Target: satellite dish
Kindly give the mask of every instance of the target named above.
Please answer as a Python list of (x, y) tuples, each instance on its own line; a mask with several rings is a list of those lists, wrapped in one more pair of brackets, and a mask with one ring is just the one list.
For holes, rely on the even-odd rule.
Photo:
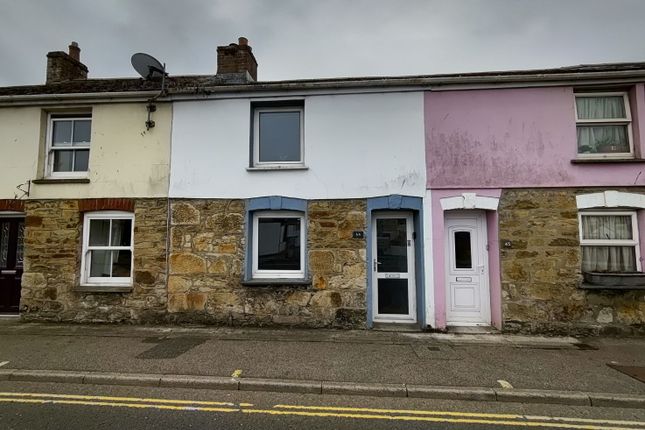
[(134, 53), (131, 58), (131, 63), (133, 67), (144, 79), (148, 80), (154, 78), (165, 77), (166, 73), (164, 64), (163, 66), (160, 62), (150, 55), (143, 53)]

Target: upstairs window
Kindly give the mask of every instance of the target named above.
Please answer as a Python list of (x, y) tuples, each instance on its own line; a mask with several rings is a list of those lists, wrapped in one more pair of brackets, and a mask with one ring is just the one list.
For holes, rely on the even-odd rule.
[(599, 93), (576, 94), (575, 101), (578, 156), (582, 158), (618, 158), (633, 157), (633, 149), (631, 127), (631, 115), (627, 93), (623, 92)]
[(253, 167), (295, 167), (302, 166), (304, 162), (303, 154), (304, 128), (304, 108), (301, 104), (292, 106), (269, 106), (255, 107), (253, 111)]
[(640, 271), (640, 262), (639, 241), (636, 211), (612, 211), (610, 212), (580, 212), (580, 232), (582, 251), (582, 272), (635, 272)]
[(89, 164), (89, 157), (91, 137), (91, 114), (73, 115), (57, 115), (51, 114), (48, 121), (47, 142), (47, 176), (58, 177), (82, 177), (87, 175)]
[(134, 214), (126, 212), (106, 211), (104, 212), (89, 212), (84, 215), (82, 266), (82, 285), (108, 285), (128, 286), (132, 285)]

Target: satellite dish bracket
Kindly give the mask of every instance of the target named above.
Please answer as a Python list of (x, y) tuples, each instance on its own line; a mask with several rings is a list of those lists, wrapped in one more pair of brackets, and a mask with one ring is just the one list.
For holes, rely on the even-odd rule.
[(151, 117), (152, 112), (156, 112), (157, 108), (156, 109), (155, 101), (160, 97), (166, 95), (165, 80), (167, 74), (165, 70), (167, 64), (163, 63), (163, 68), (159, 69), (153, 66), (149, 66), (149, 71), (147, 80), (151, 78), (153, 73), (156, 72), (161, 74), (162, 81), (161, 84), (161, 89), (159, 93), (150, 99), (149, 98), (147, 107), (148, 117), (146, 123), (145, 121), (146, 130), (150, 130), (152, 128), (156, 126), (155, 121), (152, 120)]
[(166, 86), (166, 76), (168, 76), (165, 63), (161, 63), (153, 57), (144, 53), (135, 53), (131, 58), (132, 65), (142, 78), (148, 81), (156, 77), (161, 76), (161, 89), (158, 94), (148, 100), (147, 109), (148, 115), (147, 120), (145, 123), (146, 129), (149, 130), (155, 126), (155, 122), (151, 119), (151, 114), (156, 111), (156, 107), (155, 102), (161, 97), (167, 95)]

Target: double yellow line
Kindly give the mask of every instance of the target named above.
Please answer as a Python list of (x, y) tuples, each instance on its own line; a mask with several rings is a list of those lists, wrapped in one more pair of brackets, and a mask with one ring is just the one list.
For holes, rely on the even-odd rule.
[(341, 407), (329, 406), (276, 405), (269, 409), (260, 409), (249, 403), (241, 403), (147, 398), (60, 394), (7, 392), (0, 392), (0, 403), (45, 404), (75, 405), (82, 406), (101, 406), (160, 410), (255, 414), (373, 420), (404, 421), (414, 421), (459, 424), (477, 424), (481, 425), (596, 430), (626, 430), (645, 429), (645, 422), (523, 415), (515, 414), (495, 414), (462, 412)]

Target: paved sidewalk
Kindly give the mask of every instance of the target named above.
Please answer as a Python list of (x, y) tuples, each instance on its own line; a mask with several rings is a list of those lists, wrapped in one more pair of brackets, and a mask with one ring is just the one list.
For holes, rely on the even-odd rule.
[(516, 389), (550, 390), (645, 395), (645, 384), (608, 366), (612, 362), (633, 366), (645, 366), (645, 339), (594, 338), (590, 339), (556, 338), (503, 335), (445, 335), (441, 334), (365, 331), (260, 329), (241, 329), (175, 326), (163, 327), (113, 325), (81, 325), (22, 323), (9, 319), (0, 321), (0, 362), (8, 361), (4, 369), (52, 370), (213, 376), (230, 378), (235, 373), (242, 381), (246, 378), (262, 378), (313, 381), (401, 384), (458, 387), (479, 387), (501, 389), (506, 382)]

